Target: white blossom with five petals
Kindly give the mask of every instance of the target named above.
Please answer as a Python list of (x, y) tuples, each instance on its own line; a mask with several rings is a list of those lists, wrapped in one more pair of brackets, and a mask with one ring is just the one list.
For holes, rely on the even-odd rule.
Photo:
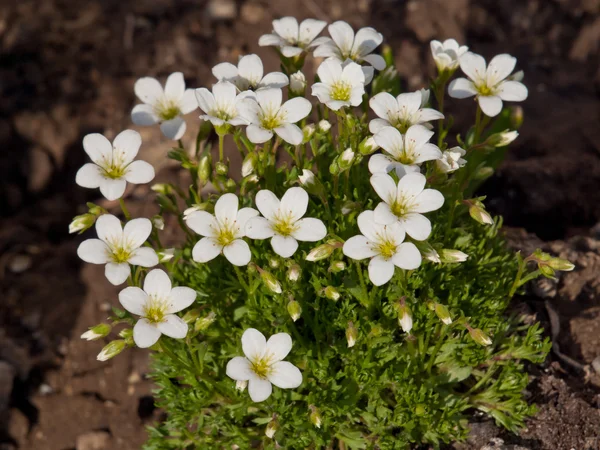
[(430, 130), (421, 125), (412, 125), (403, 136), (395, 127), (385, 127), (381, 129), (373, 136), (375, 143), (386, 152), (373, 155), (369, 161), (369, 169), (371, 173), (387, 173), (394, 169), (397, 175), (401, 177), (408, 173), (421, 171), (419, 167), (425, 161), (436, 160), (442, 157), (442, 153), (436, 145), (429, 142), (434, 133)]
[(361, 28), (356, 34), (352, 28), (347, 22), (341, 21), (337, 21), (327, 27), (331, 37), (314, 50), (314, 57), (321, 57), (333, 59), (343, 64), (348, 59), (352, 60), (358, 63), (366, 62), (378, 70), (383, 70), (387, 67), (384, 58), (380, 55), (371, 53), (383, 42), (383, 35), (370, 27)]
[(235, 357), (228, 362), (225, 373), (231, 378), (239, 382), (248, 381), (248, 392), (253, 402), (261, 402), (267, 399), (272, 393), (272, 385), (285, 389), (291, 389), (299, 387), (302, 383), (302, 374), (298, 368), (291, 363), (283, 360), (292, 349), (292, 339), (288, 333), (279, 333), (272, 335), (267, 341), (263, 334), (255, 329), (249, 328), (241, 335), (242, 347), (245, 357), (239, 356)]
[(439, 72), (448, 71), (453, 71), (458, 68), (460, 59), (468, 50), (468, 46), (460, 46), (456, 40), (452, 39), (446, 39), (443, 43), (437, 40), (433, 40), (430, 42), (431, 52)]
[(125, 130), (117, 135), (112, 143), (103, 135), (96, 133), (86, 135), (83, 140), (83, 148), (92, 161), (81, 167), (76, 175), (76, 183), (80, 186), (87, 188), (98, 188), (105, 198), (112, 201), (121, 198), (124, 194), (127, 182), (134, 184), (141, 184), (150, 182), (155, 176), (154, 168), (148, 163), (144, 161), (134, 161), (142, 142), (140, 134), (132, 130)]
[(262, 190), (257, 193), (255, 200), (258, 209), (264, 217), (254, 217), (248, 220), (246, 227), (246, 235), (253, 239), (266, 239), (271, 238), (271, 244), (274, 252), (285, 258), (291, 257), (296, 251), (298, 247), (298, 241), (315, 242), (324, 238), (327, 233), (326, 227), (321, 220), (314, 218), (303, 218), (307, 210), (309, 199), (307, 192), (300, 187), (289, 188), (280, 200), (270, 190)]
[(298, 97), (289, 100), (282, 104), (282, 89), (263, 89), (255, 93), (256, 98), (246, 97), (239, 103), (238, 107), (242, 116), (249, 124), (246, 130), (248, 138), (252, 143), (260, 144), (272, 139), (274, 132), (282, 139), (292, 145), (300, 145), (303, 140), (303, 132), (295, 123), (308, 116), (312, 108), (311, 104), (306, 98)]
[(242, 239), (245, 235), (246, 224), (249, 219), (258, 215), (258, 211), (252, 208), (245, 208), (239, 209), (239, 199), (235, 194), (227, 193), (220, 197), (216, 203), (214, 215), (204, 211), (193, 211), (185, 217), (186, 224), (194, 231), (204, 237), (195, 245), (192, 251), (192, 257), (194, 261), (204, 263), (213, 259), (222, 253), (228, 261), (237, 266), (243, 266), (249, 264), (251, 257), (251, 252), (247, 243)]
[(365, 91), (365, 76), (361, 66), (353, 62), (344, 65), (338, 61), (334, 60), (325, 60), (319, 67), (317, 71), (320, 81), (312, 85), (312, 95), (318, 97), (319, 101), (325, 104), (331, 109), (336, 111), (343, 107), (360, 105)]
[(262, 61), (259, 56), (254, 54), (241, 57), (237, 65), (226, 62), (218, 64), (212, 68), (212, 74), (220, 81), (227, 81), (232, 83), (241, 91), (265, 89), (266, 88), (283, 88), (289, 84), (289, 79), (284, 73), (278, 72), (274, 72), (264, 75), (264, 69)]
[(396, 267), (406, 270), (412, 270), (418, 268), (421, 263), (421, 255), (415, 244), (408, 242), (403, 242), (405, 238), (405, 231), (398, 221), (386, 225), (382, 225), (376, 222), (374, 211), (364, 211), (357, 217), (358, 226), (362, 234), (351, 237), (343, 244), (343, 253), (352, 259), (359, 260), (370, 258), (368, 269), (369, 277), (375, 286), (380, 286), (388, 282), (393, 276)]
[(296, 57), (304, 52), (307, 52), (326, 41), (326, 37), (317, 38), (326, 25), (326, 22), (313, 19), (306, 19), (299, 24), (296, 18), (292, 17), (285, 17), (272, 21), (273, 29), (273, 33), (260, 36), (259, 43), (260, 46), (277, 46), (282, 55), (288, 58)]
[(134, 125), (149, 126), (159, 123), (164, 136), (172, 140), (178, 140), (183, 136), (186, 130), (186, 123), (182, 116), (195, 110), (198, 106), (193, 89), (186, 89), (184, 78), (182, 72), (175, 72), (167, 78), (164, 89), (158, 80), (149, 76), (137, 80), (134, 87), (135, 94), (143, 103), (134, 107), (131, 114)]
[(486, 68), (486, 60), (481, 56), (467, 51), (460, 59), (460, 67), (469, 79), (463, 78), (457, 78), (450, 83), (448, 90), (450, 97), (461, 99), (475, 96), (483, 113), (490, 117), (494, 117), (502, 111), (503, 101), (524, 101), (528, 95), (528, 90), (521, 82), (507, 79), (514, 70), (517, 59), (507, 54), (501, 54), (494, 57)]
[(210, 121), (216, 127), (222, 127), (228, 125), (235, 126), (246, 125), (247, 121), (242, 117), (239, 111), (239, 106), (244, 97), (242, 94), (238, 94), (236, 87), (233, 83), (226, 81), (221, 81), (213, 85), (212, 92), (205, 88), (200, 88), (195, 91), (197, 101), (201, 109), (205, 114), (200, 116), (201, 119)]
[(182, 339), (187, 335), (188, 327), (187, 323), (175, 314), (192, 305), (197, 295), (195, 291), (188, 287), (173, 287), (168, 275), (162, 269), (154, 269), (147, 274), (144, 280), (143, 289), (133, 286), (126, 288), (119, 293), (119, 301), (124, 308), (131, 313), (140, 316), (133, 329), (133, 340), (140, 349), (150, 347), (156, 343), (162, 334), (175, 339)]
[(426, 177), (420, 173), (409, 173), (400, 179), (397, 185), (392, 177), (387, 174), (374, 174), (369, 181), (383, 202), (379, 203), (374, 212), (374, 220), (378, 223), (386, 225), (398, 222), (410, 237), (418, 241), (422, 241), (428, 238), (431, 233), (431, 222), (422, 214), (440, 209), (444, 202), (444, 197), (439, 191), (432, 189), (425, 189)]
[(119, 285), (125, 282), (130, 274), (130, 265), (146, 267), (151, 267), (158, 264), (159, 260), (155, 250), (150, 247), (143, 247), (152, 230), (152, 224), (149, 219), (141, 218), (131, 220), (122, 227), (120, 219), (113, 215), (105, 214), (98, 217), (95, 226), (98, 238), (85, 240), (78, 247), (77, 254), (84, 261), (94, 264), (105, 264), (105, 274), (108, 280), (114, 285)]
[(369, 126), (371, 133), (375, 134), (383, 128), (387, 126), (393, 126), (404, 134), (412, 125), (429, 125), (428, 122), (445, 118), (443, 114), (431, 108), (425, 108), (423, 103), (424, 97), (422, 91), (417, 91), (410, 93), (403, 93), (394, 98), (391, 94), (384, 92), (379, 93), (370, 99), (369, 104), (371, 108), (379, 118), (374, 119), (370, 121)]

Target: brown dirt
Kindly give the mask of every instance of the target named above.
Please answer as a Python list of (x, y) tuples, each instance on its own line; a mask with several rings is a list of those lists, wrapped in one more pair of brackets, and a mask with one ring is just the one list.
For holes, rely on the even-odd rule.
[[(554, 286), (537, 286), (523, 304), (552, 332), (545, 300), (558, 313), (560, 326), (557, 341), (563, 353), (587, 366), (600, 355), (599, 242), (590, 227), (600, 221), (600, 112), (598, 104), (600, 23), (600, 0), (420, 0), (402, 1), (376, 0), (270, 1), (244, 0), (141, 0), (133, 3), (113, 0), (5, 0), (0, 7), (0, 221), (0, 449), (68, 450), (139, 448), (145, 437), (144, 426), (161, 414), (152, 407), (150, 383), (143, 378), (147, 368), (146, 352), (139, 351), (102, 365), (94, 360), (103, 343), (83, 343), (77, 338), (89, 325), (102, 320), (117, 291), (102, 280), (101, 268), (82, 265), (74, 253), (80, 238), (67, 235), (67, 222), (86, 200), (94, 200), (92, 192), (74, 188), (74, 173), (85, 159), (79, 142), (86, 133), (97, 131), (112, 135), (130, 125), (129, 112), (135, 101), (131, 87), (138, 77), (148, 75), (163, 77), (175, 70), (183, 71), (190, 86), (202, 86), (211, 83), (210, 67), (220, 60), (234, 60), (240, 54), (260, 51), (270, 68), (276, 68), (276, 58), (255, 44), (274, 17), (285, 15), (349, 21), (353, 26), (373, 25), (396, 50), (397, 65), (407, 88), (421, 88), (433, 72), (427, 45), (429, 39), (455, 37), (486, 57), (505, 51), (517, 56), (531, 95), (524, 105), (526, 122), (505, 163), (483, 189), (492, 210), (505, 216), (506, 223), (555, 242), (545, 243), (515, 230), (510, 239), (517, 248), (542, 248), (577, 260), (578, 269)], [(554, 354), (544, 367), (532, 367), (531, 400), (537, 402), (541, 410), (519, 437), (509, 436), (489, 422), (474, 422), (469, 448), (478, 449), (494, 441), (497, 448), (590, 449), (600, 435), (598, 384), (593, 372), (582, 372)], [(178, 177), (163, 161), (168, 144), (155, 130), (143, 128), (144, 157), (162, 169), (161, 177)], [(130, 201), (140, 214), (150, 214), (147, 186), (131, 191)], [(453, 109), (460, 127), (470, 120), (461, 109)]]

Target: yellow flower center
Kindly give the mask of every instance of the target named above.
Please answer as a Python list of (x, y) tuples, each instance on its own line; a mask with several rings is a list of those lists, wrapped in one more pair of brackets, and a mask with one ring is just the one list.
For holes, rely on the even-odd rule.
[(172, 120), (173, 119), (180, 115), (180, 109), (176, 106), (170, 106), (161, 111), (160, 118), (164, 121)]
[(297, 228), (291, 218), (292, 217), (277, 217), (273, 225), (273, 230), (277, 233), (283, 236), (288, 236), (292, 234)]
[(380, 255), (386, 259), (390, 259), (396, 252), (397, 247), (395, 242), (394, 242), (387, 239), (380, 241), (377, 245), (375, 249)]
[(109, 166), (102, 167), (105, 177), (113, 179), (120, 179), (125, 175), (127, 167), (117, 163), (111, 163)]
[(484, 83), (480, 84), (482, 85), (477, 86), (477, 89), (480, 95), (484, 96), (488, 96), (493, 95), (493, 89), (486, 84)]
[(264, 111), (259, 117), (261, 127), (267, 130), (272, 130), (282, 125), (282, 120), (279, 116), (279, 111)]
[(265, 380), (272, 370), (271, 365), (271, 358), (267, 355), (253, 361), (251, 361), (251, 369), (261, 378)]
[(113, 248), (111, 257), (112, 257), (114, 263), (124, 263), (128, 261), (130, 259), (131, 255), (131, 251), (127, 248), (120, 246)]
[(405, 215), (409, 212), (409, 205), (406, 204), (397, 200), (395, 200), (390, 206), (392, 213), (398, 217), (401, 217)]
[(149, 300), (144, 310), (144, 315), (147, 320), (152, 323), (160, 323), (164, 321), (165, 313), (167, 305), (162, 299), (150, 296)]
[(226, 224), (221, 227), (218, 234), (216, 239), (219, 245), (226, 246), (232, 243), (235, 239), (235, 232), (232, 226)]
[(333, 100), (340, 101), (349, 101), (350, 99), (352, 87), (350, 83), (341, 80), (334, 83), (331, 87), (331, 91), (330, 96)]

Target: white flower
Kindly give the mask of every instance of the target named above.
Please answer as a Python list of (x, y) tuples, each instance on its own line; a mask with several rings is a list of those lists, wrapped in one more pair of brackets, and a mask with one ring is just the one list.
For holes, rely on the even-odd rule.
[(297, 95), (303, 95), (306, 87), (306, 80), (305, 76), (302, 71), (298, 71), (290, 76), (290, 91)]
[(385, 152), (385, 154), (376, 154), (371, 157), (369, 161), (369, 169), (371, 173), (386, 173), (394, 169), (399, 177), (403, 177), (406, 173), (419, 172), (419, 165), (426, 161), (441, 159), (442, 153), (436, 145), (428, 142), (434, 133), (421, 125), (414, 125), (407, 130), (406, 134), (402, 135), (396, 128), (390, 126), (383, 128), (373, 136), (377, 145), (381, 147)]
[(332, 38), (327, 40), (314, 51), (314, 56), (334, 59), (341, 63), (349, 59), (359, 63), (366, 62), (378, 70), (383, 70), (387, 67), (383, 56), (372, 54), (373, 50), (381, 44), (383, 40), (383, 36), (374, 29), (369, 27), (362, 28), (355, 34), (353, 28), (346, 22), (342, 21), (338, 21), (328, 26), (328, 30)]
[(513, 72), (517, 59), (507, 54), (501, 54), (494, 57), (486, 68), (486, 63), (484, 57), (467, 51), (460, 59), (460, 67), (469, 79), (463, 78), (457, 78), (450, 83), (448, 90), (451, 97), (460, 99), (470, 97), (475, 95), (482, 111), (488, 116), (493, 117), (499, 114), (502, 109), (502, 101), (524, 101), (528, 95), (528, 90), (520, 81), (505, 80)]
[(299, 369), (289, 362), (282, 360), (290, 353), (292, 346), (292, 339), (288, 333), (278, 333), (271, 336), (267, 341), (264, 335), (256, 329), (250, 328), (243, 333), (241, 340), (244, 357), (235, 357), (228, 362), (226, 369), (226, 374), (235, 381), (248, 381), (248, 392), (253, 402), (261, 402), (267, 399), (272, 393), (272, 384), (283, 389), (297, 388), (302, 382), (302, 375)]
[(351, 149), (353, 148), (348, 148), (342, 152), (340, 156), (340, 165), (345, 166), (350, 166), (352, 162), (353, 162), (355, 157), (355, 152)]
[(307, 169), (303, 169), (302, 174), (298, 176), (299, 181), (304, 187), (308, 189), (316, 184), (316, 178), (314, 174), (311, 170)]
[(274, 133), (290, 144), (295, 145), (301, 144), (303, 139), (303, 132), (295, 123), (308, 116), (312, 108), (311, 102), (301, 96), (289, 100), (282, 104), (282, 89), (265, 89), (256, 92), (256, 99), (248, 97), (239, 103), (240, 114), (249, 122), (246, 132), (249, 140), (256, 144), (263, 143), (271, 139)]
[(249, 264), (251, 257), (251, 252), (247, 243), (242, 239), (245, 235), (245, 229), (248, 219), (258, 215), (258, 211), (252, 208), (243, 208), (238, 210), (239, 204), (238, 196), (231, 193), (226, 193), (220, 197), (216, 203), (214, 215), (204, 211), (194, 211), (185, 218), (186, 224), (194, 231), (204, 237), (195, 245), (192, 251), (192, 257), (194, 261), (204, 263), (213, 259), (222, 253), (231, 263), (237, 266), (243, 266)]
[(227, 81), (221, 81), (213, 85), (212, 92), (205, 88), (200, 88), (195, 90), (197, 101), (201, 110), (206, 114), (200, 116), (201, 119), (208, 120), (216, 127), (224, 126), (228, 124), (233, 126), (246, 125), (247, 123), (241, 116), (238, 109), (240, 104), (244, 97), (243, 94), (238, 94), (235, 85)]
[(173, 140), (178, 140), (183, 136), (186, 130), (186, 123), (181, 116), (194, 111), (198, 106), (192, 89), (186, 89), (183, 74), (179, 72), (175, 72), (168, 77), (164, 89), (158, 80), (149, 76), (137, 80), (134, 87), (135, 94), (143, 103), (134, 107), (131, 113), (133, 123), (137, 125), (148, 126), (160, 123), (160, 128), (164, 136)]
[(426, 182), (426, 177), (419, 173), (409, 173), (400, 179), (397, 185), (391, 176), (384, 174), (376, 174), (371, 177), (371, 184), (383, 202), (378, 205), (374, 212), (374, 218), (377, 223), (388, 224), (399, 222), (409, 236), (418, 241), (426, 240), (431, 232), (431, 223), (422, 213), (430, 212), (441, 208), (444, 202), (444, 197), (439, 191), (431, 189), (424, 189)]
[(343, 107), (348, 106), (357, 106), (361, 104), (363, 95), (365, 91), (365, 76), (363, 71), (358, 64), (351, 62), (345, 65), (335, 60), (325, 60), (319, 67), (317, 71), (320, 81), (312, 85), (312, 95), (317, 96), (320, 102), (326, 104), (331, 110), (338, 110)]
[(278, 72), (273, 72), (264, 76), (264, 69), (263, 64), (259, 56), (254, 54), (241, 57), (238, 63), (237, 67), (233, 64), (227, 62), (221, 63), (213, 67), (212, 72), (215, 77), (220, 81), (225, 81), (233, 83), (240, 91), (255, 90), (270, 88), (283, 88), (289, 84), (288, 78), (284, 73)]
[(253, 239), (264, 239), (271, 238), (271, 244), (275, 253), (285, 258), (291, 257), (296, 251), (298, 247), (298, 241), (315, 242), (324, 238), (327, 233), (326, 227), (321, 220), (314, 218), (302, 218), (306, 213), (309, 200), (307, 192), (302, 187), (293, 187), (287, 190), (280, 201), (272, 191), (262, 190), (257, 193), (255, 200), (258, 209), (264, 217), (253, 217), (246, 224), (246, 235)]
[(362, 234), (351, 237), (344, 243), (343, 252), (346, 256), (356, 260), (371, 258), (368, 268), (369, 277), (375, 286), (380, 286), (388, 282), (393, 276), (396, 266), (409, 271), (418, 268), (421, 263), (421, 255), (414, 243), (404, 242), (405, 236), (405, 231), (398, 221), (393, 222), (387, 225), (381, 225), (375, 221), (375, 213), (371, 211), (364, 211), (358, 217), (358, 226)]
[(104, 214), (97, 219), (95, 228), (99, 239), (89, 239), (82, 242), (78, 247), (77, 254), (84, 261), (94, 264), (106, 264), (105, 273), (108, 280), (115, 286), (124, 283), (130, 274), (130, 264), (135, 266), (150, 267), (157, 265), (159, 261), (156, 252), (150, 247), (142, 247), (152, 232), (152, 224), (150, 220), (145, 218), (133, 219), (126, 223), (124, 229), (121, 225), (121, 221), (114, 215)]
[(84, 164), (76, 174), (76, 183), (80, 186), (87, 188), (100, 188), (100, 191), (105, 198), (112, 201), (120, 198), (124, 193), (127, 182), (134, 184), (148, 183), (154, 178), (155, 174), (153, 167), (145, 161), (133, 161), (138, 152), (141, 145), (141, 135), (134, 130), (125, 130), (117, 135), (112, 143), (103, 135), (95, 133), (86, 135), (83, 140), (83, 148), (93, 162)]
[(138, 287), (127, 287), (119, 293), (119, 301), (124, 308), (131, 313), (141, 317), (133, 328), (133, 340), (139, 348), (146, 348), (155, 344), (162, 334), (172, 338), (181, 339), (187, 335), (188, 324), (175, 314), (193, 304), (196, 298), (196, 293), (193, 289), (186, 287), (172, 287), (169, 277), (163, 270), (155, 269), (146, 274), (143, 286), (143, 290)]
[(370, 121), (369, 126), (371, 133), (375, 134), (383, 128), (387, 126), (392, 126), (404, 133), (412, 126), (418, 124), (426, 124), (431, 121), (443, 119), (444, 115), (434, 109), (428, 108), (423, 108), (423, 95), (421, 91), (399, 94), (395, 99), (390, 93), (382, 92), (371, 98), (369, 105), (379, 118)]
[(441, 158), (436, 161), (436, 165), (439, 171), (443, 173), (449, 173), (457, 170), (465, 165), (467, 161), (461, 157), (466, 154), (466, 151), (460, 147), (456, 146), (447, 150), (443, 152)]
[(303, 51), (308, 51), (327, 40), (327, 37), (316, 38), (326, 26), (326, 22), (313, 19), (306, 19), (299, 24), (295, 17), (284, 17), (272, 22), (273, 30), (272, 34), (267, 34), (260, 37), (259, 42), (259, 46), (277, 46), (282, 54), (288, 58), (294, 57), (300, 55)]
[(430, 44), (432, 55), (439, 72), (446, 71), (454, 71), (459, 65), (459, 61), (462, 55), (464, 55), (468, 50), (468, 46), (460, 46), (456, 40), (452, 39), (446, 39), (443, 43), (437, 40), (432, 40)]
[(325, 132), (329, 131), (331, 128), (331, 124), (328, 120), (322, 119), (324, 120), (319, 121), (318, 126), (320, 131)]

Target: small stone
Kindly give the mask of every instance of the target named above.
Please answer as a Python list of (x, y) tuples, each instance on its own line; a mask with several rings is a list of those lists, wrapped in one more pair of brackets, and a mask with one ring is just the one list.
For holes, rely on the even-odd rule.
[(216, 20), (230, 20), (236, 18), (237, 14), (237, 10), (235, 2), (232, 0), (211, 0), (209, 4), (207, 9), (209, 17)]
[(8, 265), (9, 270), (14, 273), (21, 273), (27, 271), (31, 267), (32, 263), (32, 259), (29, 255), (23, 254), (18, 254), (13, 256), (10, 261)]
[(111, 439), (111, 435), (107, 432), (103, 431), (93, 431), (81, 435), (77, 437), (76, 444), (76, 450), (107, 450), (111, 447), (110, 443)]

